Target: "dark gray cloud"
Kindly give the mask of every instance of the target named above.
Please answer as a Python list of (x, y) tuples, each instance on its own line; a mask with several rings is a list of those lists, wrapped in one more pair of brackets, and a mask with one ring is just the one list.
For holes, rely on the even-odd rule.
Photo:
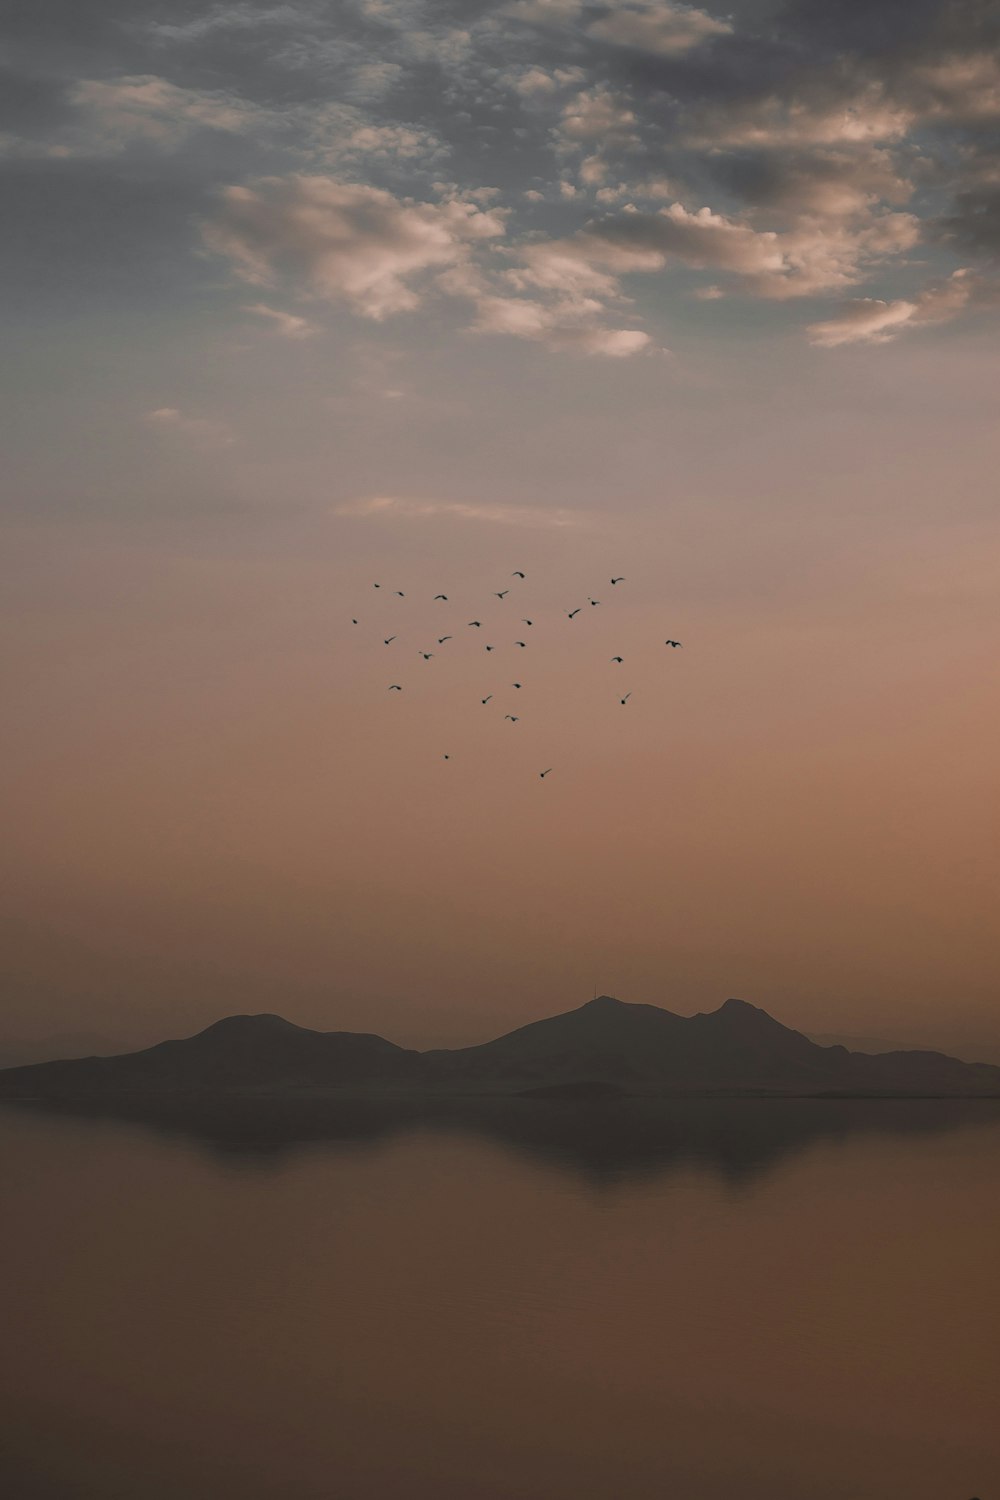
[[(7, 91), (0, 140), (4, 177), (22, 245), (55, 234), (63, 246), (44, 248), (39, 265), (73, 259), (64, 238), (73, 235), (81, 286), (125, 260), (154, 268), (167, 244), (190, 278), (218, 276), (219, 265), (195, 259), (202, 223), (225, 225), (222, 205), (260, 180), (316, 178), (327, 204), (357, 186), (390, 195), (405, 219), (407, 199), (424, 204), (429, 223), (441, 207), (490, 187), (505, 233), (437, 287), (473, 302), (476, 328), (572, 343), (568, 331), (588, 324), (582, 346), (599, 347), (603, 315), (632, 293), (632, 269), (592, 263), (589, 295), (538, 285), (536, 241), (573, 246), (571, 282), (596, 242), (637, 245), (651, 234), (665, 271), (676, 263), (723, 279), (700, 287), (706, 296), (829, 297), (893, 273), (897, 300), (915, 299), (914, 246), (941, 276), (996, 249), (997, 189), (989, 174), (1000, 124), (1000, 25), (994, 8), (969, 0), (943, 6), (926, 0), (747, 2), (725, 11), (662, 0), (510, 0), (502, 5), (441, 0), (354, 0), (334, 8), (314, 0), (220, 0), (219, 4), (77, 3), (63, 7), (59, 24), (18, 0), (4, 18), (17, 83)], [(597, 213), (633, 208), (634, 216), (580, 238)], [(315, 295), (312, 273), (297, 290)], [(617, 349), (642, 347), (630, 334)]]

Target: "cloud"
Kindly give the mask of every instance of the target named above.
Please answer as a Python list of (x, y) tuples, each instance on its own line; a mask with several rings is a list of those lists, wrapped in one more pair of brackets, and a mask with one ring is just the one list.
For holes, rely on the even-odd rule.
[(244, 310), (255, 315), (271, 321), (276, 332), (284, 337), (299, 340), (309, 337), (317, 331), (315, 326), (303, 317), (272, 308), (262, 303), (244, 305)]
[(693, 212), (676, 202), (652, 215), (635, 212), (604, 220), (591, 228), (590, 236), (631, 252), (645, 251), (649, 263), (633, 269), (655, 269), (655, 256), (664, 264), (671, 258), (693, 268), (727, 272), (739, 278), (743, 290), (761, 298), (778, 300), (811, 295), (855, 284), (870, 266), (912, 247), (919, 237), (919, 220), (908, 214), (887, 212), (857, 226), (806, 218), (786, 230), (760, 230), (745, 219), (734, 219), (705, 207)]
[(844, 304), (827, 320), (809, 325), (807, 332), (811, 342), (821, 347), (832, 348), (851, 343), (883, 344), (891, 341), (907, 328), (919, 325), (946, 322), (957, 316), (976, 300), (990, 301), (993, 288), (962, 268), (943, 281), (926, 288), (913, 300), (884, 301), (877, 299), (855, 299)]
[(706, 105), (692, 112), (686, 139), (687, 146), (705, 150), (852, 145), (899, 140), (907, 134), (914, 120), (914, 109), (891, 98), (881, 80), (859, 87), (855, 85), (831, 94), (829, 87), (818, 89), (814, 95), (772, 93), (745, 101), (728, 101), (723, 105)]
[(579, 93), (564, 106), (556, 135), (557, 144), (560, 149), (569, 149), (595, 141), (629, 141), (635, 138), (636, 117), (633, 111), (622, 99), (607, 88), (597, 87)]
[(717, 20), (700, 9), (669, 4), (661, 3), (618, 5), (588, 27), (588, 36), (658, 56), (676, 56), (689, 51), (715, 37), (730, 34), (733, 28), (729, 22)]
[(345, 302), (363, 316), (377, 320), (418, 307), (427, 273), (458, 265), (466, 259), (471, 246), (501, 235), (505, 227), (501, 210), (484, 210), (466, 199), (455, 197), (436, 203), (400, 199), (382, 189), (317, 175), (261, 179), (252, 187), (234, 186), (225, 190), (219, 215), (203, 229), (208, 247), (231, 260), (238, 275), (254, 284), (269, 285), (286, 277), (302, 284), (318, 297)]
[(194, 132), (203, 129), (240, 134), (250, 129), (263, 114), (255, 105), (235, 95), (221, 91), (208, 92), (181, 88), (153, 75), (137, 75), (108, 80), (83, 80), (73, 88), (69, 100), (86, 114), (86, 135), (93, 150), (122, 151), (135, 140), (164, 149), (174, 148)]
[(563, 529), (587, 524), (579, 513), (563, 508), (556, 508), (469, 502), (434, 501), (400, 497), (379, 496), (350, 501), (335, 507), (335, 514), (347, 517), (396, 517), (408, 519), (436, 519), (470, 521), (529, 529)]
[(231, 429), (224, 422), (185, 415), (180, 409), (165, 407), (152, 410), (144, 414), (143, 421), (150, 428), (161, 433), (172, 434), (190, 441), (196, 446), (207, 448), (230, 447), (235, 440)]

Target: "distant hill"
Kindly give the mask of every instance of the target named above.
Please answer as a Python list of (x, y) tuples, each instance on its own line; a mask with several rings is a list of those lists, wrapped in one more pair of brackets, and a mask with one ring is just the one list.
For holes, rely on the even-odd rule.
[(744, 1001), (730, 998), (716, 1011), (685, 1017), (652, 1005), (628, 1004), (604, 995), (572, 1011), (537, 1021), (480, 1046), (419, 1053), (369, 1034), (311, 1031), (274, 1015), (232, 1016), (193, 1036), (120, 1056), (71, 1059), (0, 1071), (0, 1097), (45, 1099), (176, 1094), (335, 1094), (341, 1096), (514, 1094), (580, 1101), (631, 1094), (925, 1095), (1000, 1096), (1000, 1067), (966, 1063), (932, 1052), (900, 1051), (871, 1055), (820, 1045)]

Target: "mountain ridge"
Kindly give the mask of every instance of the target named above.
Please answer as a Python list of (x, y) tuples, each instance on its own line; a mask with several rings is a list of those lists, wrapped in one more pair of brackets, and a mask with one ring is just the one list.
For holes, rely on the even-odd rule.
[(420, 1051), (404, 1048), (372, 1033), (312, 1030), (271, 1012), (224, 1016), (191, 1037), (167, 1040), (133, 1053), (61, 1060), (0, 1070), (0, 1099), (180, 1093), (335, 1094), (341, 1096), (506, 1094), (579, 1100), (628, 1094), (923, 1095), (1000, 1097), (1000, 1067), (966, 1063), (937, 1052), (901, 1051), (873, 1055), (820, 1045), (748, 1002), (731, 997), (713, 1011), (684, 1016), (655, 1005), (629, 1003), (605, 994), (567, 1012), (541, 1018), (474, 1047)]

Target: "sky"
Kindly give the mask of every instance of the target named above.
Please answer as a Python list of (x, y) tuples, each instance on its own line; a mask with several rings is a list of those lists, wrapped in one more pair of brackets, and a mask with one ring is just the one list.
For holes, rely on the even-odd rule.
[(1000, 509), (997, 504), (1000, 296), (1000, 16), (979, 0), (731, 0), (726, 9), (615, 0), (344, 0), (341, 4), (10, 0), (0, 37), (4, 313), (2, 567), (4, 816), (1, 1041), (97, 1035), (113, 1047), (144, 1045), (238, 1011), (276, 1011), (304, 1025), (374, 1031), (411, 1046), (465, 1045), (606, 992), (692, 1014), (737, 994), (802, 1030), (886, 1037), (1000, 1060), (997, 966)]

